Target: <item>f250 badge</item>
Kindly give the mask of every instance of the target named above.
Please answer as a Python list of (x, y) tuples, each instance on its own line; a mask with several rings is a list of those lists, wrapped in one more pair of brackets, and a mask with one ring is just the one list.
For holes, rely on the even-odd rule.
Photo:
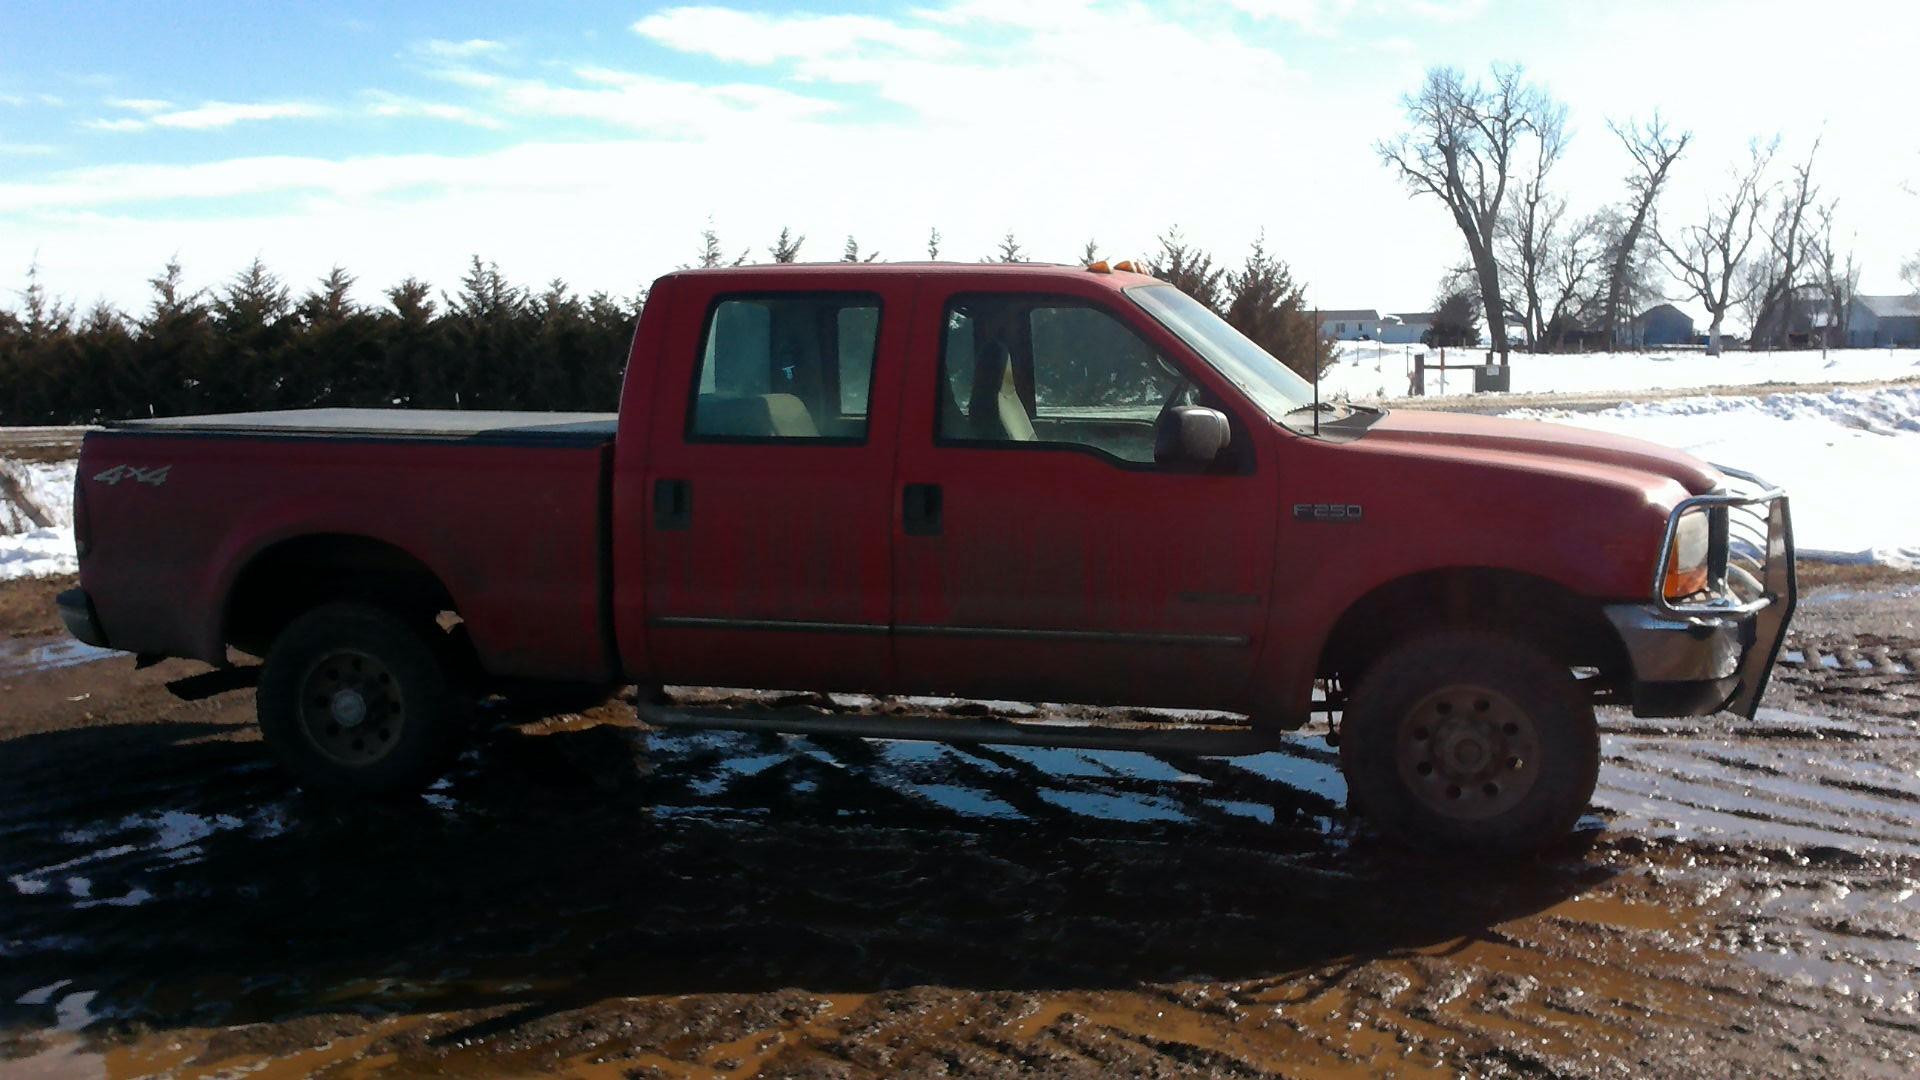
[(144, 468), (127, 465), (119, 465), (96, 474), (91, 478), (95, 481), (109, 485), (116, 485), (125, 479), (153, 486), (163, 485), (167, 481), (172, 465)]
[(1358, 504), (1310, 504), (1302, 503), (1293, 505), (1293, 515), (1296, 520), (1334, 522), (1354, 522), (1362, 519), (1364, 509)]

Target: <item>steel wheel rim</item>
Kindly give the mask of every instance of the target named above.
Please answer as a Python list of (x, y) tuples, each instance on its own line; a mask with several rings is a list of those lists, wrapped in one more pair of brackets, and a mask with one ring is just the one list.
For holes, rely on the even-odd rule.
[(1396, 764), (1403, 784), (1424, 805), (1445, 818), (1468, 821), (1485, 820), (1509, 812), (1527, 797), (1537, 782), (1541, 771), (1540, 744), (1533, 719), (1507, 696), (1489, 688), (1465, 683), (1444, 686), (1421, 699), (1403, 715), (1396, 737)]
[(388, 667), (376, 657), (359, 650), (337, 649), (321, 655), (307, 667), (300, 684), (299, 714), (304, 732), (314, 747), (329, 760), (347, 766), (366, 766), (384, 759), (398, 743), (406, 717), (402, 690)]

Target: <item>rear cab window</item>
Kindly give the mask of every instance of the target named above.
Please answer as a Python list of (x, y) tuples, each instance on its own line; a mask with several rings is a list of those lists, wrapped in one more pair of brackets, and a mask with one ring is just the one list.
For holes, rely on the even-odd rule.
[(867, 435), (872, 371), (877, 350), (881, 305), (878, 295), (864, 292), (820, 292), (721, 296), (711, 305), (703, 331), (686, 435), (696, 441), (802, 440), (849, 444), (864, 443)]

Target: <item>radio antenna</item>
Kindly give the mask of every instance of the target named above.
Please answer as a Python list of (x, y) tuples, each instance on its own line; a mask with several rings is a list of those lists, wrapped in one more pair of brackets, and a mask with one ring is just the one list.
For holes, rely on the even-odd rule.
[(1317, 304), (1313, 312), (1313, 334), (1310, 345), (1310, 363), (1312, 372), (1314, 432), (1316, 438), (1320, 433), (1320, 395), (1319, 391), (1320, 367), (1318, 360), (1318, 348), (1321, 332), (1321, 321)]

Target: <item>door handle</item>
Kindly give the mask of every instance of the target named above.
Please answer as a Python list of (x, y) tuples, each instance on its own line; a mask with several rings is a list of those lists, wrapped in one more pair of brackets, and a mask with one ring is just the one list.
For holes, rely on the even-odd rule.
[(657, 479), (654, 488), (654, 518), (656, 529), (660, 531), (684, 531), (690, 528), (692, 508), (690, 481), (682, 479)]
[(943, 493), (939, 484), (906, 484), (903, 490), (903, 528), (907, 535), (924, 536), (939, 535), (942, 530)]

